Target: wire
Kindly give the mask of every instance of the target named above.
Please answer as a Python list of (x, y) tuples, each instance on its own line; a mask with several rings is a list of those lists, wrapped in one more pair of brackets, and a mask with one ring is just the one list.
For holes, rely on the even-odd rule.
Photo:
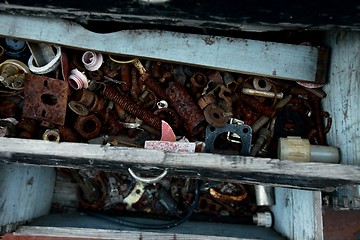
[(131, 60), (126, 61), (122, 61), (114, 59), (112, 56), (108, 55), (110, 60), (116, 63), (122, 64), (126, 64), (135, 62), (137, 59), (135, 58)]
[(109, 221), (114, 222), (120, 225), (133, 228), (150, 229), (169, 229), (177, 226), (187, 221), (191, 216), (193, 212), (197, 207), (200, 194), (199, 185), (199, 183), (197, 179), (194, 180), (195, 186), (194, 199), (188, 212), (183, 218), (171, 221), (166, 223), (156, 224), (152, 224), (140, 223), (118, 218), (107, 216), (106, 215), (92, 212), (84, 212), (87, 214), (91, 216)]

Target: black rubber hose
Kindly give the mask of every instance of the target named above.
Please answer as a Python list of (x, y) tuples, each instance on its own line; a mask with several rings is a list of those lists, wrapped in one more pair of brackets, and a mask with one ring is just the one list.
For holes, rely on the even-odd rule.
[(183, 218), (165, 223), (157, 224), (152, 224), (140, 223), (127, 220), (113, 217), (102, 214), (91, 212), (84, 212), (87, 214), (91, 216), (113, 222), (123, 226), (134, 228), (147, 229), (169, 229), (177, 226), (187, 221), (191, 216), (193, 212), (197, 207), (200, 194), (199, 185), (199, 183), (197, 179), (194, 180), (195, 186), (194, 199), (188, 212)]

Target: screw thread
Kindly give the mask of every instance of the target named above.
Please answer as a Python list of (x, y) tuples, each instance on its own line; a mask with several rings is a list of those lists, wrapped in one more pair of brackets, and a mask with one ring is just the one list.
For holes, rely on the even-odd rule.
[(159, 117), (147, 110), (142, 108), (137, 104), (126, 97), (121, 95), (120, 94), (117, 90), (109, 86), (105, 86), (103, 93), (104, 97), (105, 97), (110, 100), (122, 107), (124, 110), (128, 112), (132, 115), (142, 120), (149, 125), (157, 129), (161, 129), (161, 121), (162, 121)]

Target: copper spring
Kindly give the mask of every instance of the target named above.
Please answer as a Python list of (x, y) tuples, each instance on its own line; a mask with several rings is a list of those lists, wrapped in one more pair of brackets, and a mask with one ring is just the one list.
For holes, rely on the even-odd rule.
[(116, 104), (120, 105), (123, 109), (132, 115), (142, 120), (147, 124), (159, 130), (161, 129), (161, 119), (157, 116), (149, 111), (145, 109), (144, 109), (134, 102), (128, 98), (124, 96), (120, 95), (120, 93), (115, 89), (107, 85), (105, 85), (103, 92), (104, 97), (105, 97), (112, 101)]

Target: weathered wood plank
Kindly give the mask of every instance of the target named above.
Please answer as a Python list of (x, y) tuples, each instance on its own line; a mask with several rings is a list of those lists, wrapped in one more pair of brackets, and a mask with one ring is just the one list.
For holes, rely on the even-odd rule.
[(311, 240), (319, 240), (323, 239), (322, 209), (322, 205), (321, 192), (315, 191), (307, 191), (295, 189), (279, 188), (275, 188), (275, 194), (276, 204), (271, 209), (275, 220), (274, 223), (274, 229), (289, 239), (300, 240), (306, 239)]
[[(341, 147), (340, 155), (342, 164), (355, 165), (360, 165), (360, 133), (359, 129), (360, 125), (360, 60), (360, 32), (331, 32), (326, 34), (325, 44), (331, 48), (331, 57), (329, 73), (329, 84), (325, 86), (325, 91), (329, 94), (323, 101), (324, 109), (330, 112), (333, 122), (331, 129), (327, 136), (328, 144)], [(358, 186), (354, 188), (349, 188), (339, 189), (338, 195), (340, 207), (342, 207), (344, 196), (348, 201), (352, 201), (351, 208), (359, 209), (360, 207)]]
[(263, 183), (275, 186), (284, 186), (296, 188), (315, 189), (324, 189), (331, 190), (340, 186), (360, 183), (360, 167), (318, 163), (299, 163), (291, 161), (282, 161), (275, 159), (253, 158), (233, 155), (229, 156), (203, 153), (173, 153), (156, 150), (139, 149), (135, 148), (113, 147), (75, 143), (57, 143), (38, 140), (31, 140), (2, 138), (0, 142), (0, 161), (8, 163), (37, 164), (35, 165), (80, 168), (93, 168), (116, 171), (126, 171), (128, 167), (133, 167), (152, 173), (160, 168), (169, 168), (169, 175), (176, 176), (229, 179), (241, 181), (247, 183)]
[(43, 0), (39, 1), (13, 0), (0, 4), (0, 11), (6, 13), (15, 15), (42, 16), (71, 19), (82, 22), (93, 21), (99, 21), (118, 22), (132, 24), (147, 24), (174, 27), (184, 26), (211, 29), (251, 31), (277, 31), (283, 29), (318, 30), (332, 30), (336, 29), (359, 30), (360, 17), (357, 13), (358, 2), (353, 0), (342, 4), (341, 2), (320, 0), (303, 3), (271, 2), (263, 0), (251, 1), (238, 1), (226, 0), (220, 2), (216, 0), (199, 1), (193, 0), (176, 0), (168, 1), (164, 4), (149, 4), (149, 0), (124, 0), (120, 1), (102, 0), (93, 0), (63, 1)]
[(49, 212), (51, 205), (55, 179), (55, 173), (54, 169), (41, 167), (13, 165), (5, 165), (1, 164), (0, 167), (0, 226), (2, 226), (13, 223), (25, 221), (45, 215)]
[(76, 23), (60, 19), (9, 15), (0, 14), (0, 22), (7, 22), (0, 30), (0, 36), (24, 39), (33, 41), (58, 44), (64, 46), (124, 55), (155, 59), (210, 68), (214, 68), (223, 70), (290, 80), (300, 80), (314, 82), (323, 82), (325, 79), (322, 74), (316, 74), (319, 68), (322, 72), (324, 68), (323, 61), (319, 61), (319, 48), (308, 46), (259, 41), (244, 39), (173, 32), (154, 30), (125, 30), (111, 33), (101, 34), (88, 31)]
[[(228, 224), (224, 224), (204, 222), (187, 222), (174, 228), (166, 230), (150, 230), (130, 228), (85, 215), (75, 214), (51, 214), (32, 223), (32, 226), (25, 226), (21, 227), (15, 232), (15, 236), (25, 235), (32, 236), (49, 236), (64, 237), (68, 236), (77, 237), (103, 239), (144, 239), (148, 240), (155, 239), (205, 239), (217, 240), (224, 239), (228, 240), (243, 239), (258, 239), (277, 240), (282, 239), (274, 230), (267, 228), (259, 227), (252, 225)], [(158, 223), (163, 221), (158, 221), (147, 219), (147, 223)], [(146, 219), (138, 219), (132, 218), (129, 220), (141, 222)]]
[(330, 112), (333, 122), (332, 127), (327, 135), (329, 144), (335, 146), (341, 146), (341, 164), (360, 165), (360, 133), (359, 129), (360, 125), (360, 50), (360, 33), (356, 32), (333, 32), (327, 34), (326, 42), (331, 48), (331, 55), (329, 79), (330, 84), (324, 86), (328, 95), (323, 101), (324, 109)]

